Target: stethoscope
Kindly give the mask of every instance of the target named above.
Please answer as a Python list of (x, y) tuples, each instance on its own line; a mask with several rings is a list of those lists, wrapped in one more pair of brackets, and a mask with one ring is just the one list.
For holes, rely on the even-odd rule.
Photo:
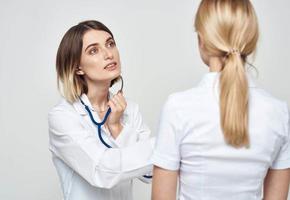
[[(85, 108), (88, 113), (90, 118), (94, 125), (95, 124), (97, 126), (97, 130), (99, 139), (102, 143), (102, 144), (108, 148), (112, 148), (112, 146), (105, 142), (103, 138), (101, 133), (101, 129), (102, 125), (104, 125), (111, 112), (111, 108), (109, 107), (105, 115), (103, 120), (100, 122), (95, 121), (95, 120), (89, 107), (89, 106), (84, 103), (81, 98), (79, 98), (81, 103), (83, 104)], [(122, 76), (119, 76), (119, 77), (121, 81), (121, 87), (119, 91), (117, 92), (123, 92), (123, 84), (124, 82)], [(145, 175), (142, 177), (147, 178), (152, 178), (152, 176), (149, 176)]]

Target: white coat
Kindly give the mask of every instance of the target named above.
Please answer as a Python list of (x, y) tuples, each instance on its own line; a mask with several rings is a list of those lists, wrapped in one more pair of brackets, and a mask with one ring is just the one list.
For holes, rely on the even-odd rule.
[[(121, 121), (123, 129), (119, 136), (115, 139), (112, 138), (108, 130), (102, 127), (102, 135), (104, 140), (114, 148), (108, 148), (103, 145), (99, 139), (97, 133), (97, 128), (91, 121), (87, 112), (81, 102), (77, 101), (72, 104), (63, 99), (59, 104), (52, 108), (48, 115), (49, 129), (49, 148), (52, 153), (52, 158), (60, 179), (64, 200), (90, 200), (94, 199), (105, 200), (132, 200), (132, 179), (136, 177), (148, 182), (142, 175), (151, 173), (152, 167), (150, 160), (154, 144), (154, 138), (150, 138), (150, 131), (143, 121), (137, 104), (127, 100), (127, 107), (123, 114)], [(85, 104), (88, 105), (92, 112), (96, 121), (100, 122), (97, 112), (94, 111), (86, 95), (82, 95), (81, 97)]]

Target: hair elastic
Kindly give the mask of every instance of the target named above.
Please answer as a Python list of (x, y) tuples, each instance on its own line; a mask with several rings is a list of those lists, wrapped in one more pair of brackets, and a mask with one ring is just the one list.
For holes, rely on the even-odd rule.
[(228, 52), (227, 52), (226, 56), (230, 56), (228, 55), (233, 54), (241, 55), (241, 52), (237, 49), (232, 49)]

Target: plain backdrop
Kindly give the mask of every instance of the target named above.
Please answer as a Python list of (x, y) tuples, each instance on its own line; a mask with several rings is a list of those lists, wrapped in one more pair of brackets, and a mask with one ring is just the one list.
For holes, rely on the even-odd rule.
[[(57, 175), (51, 160), (51, 156), (48, 150), (48, 138), (47, 115), (50, 108), (58, 102), (60, 98), (56, 84), (55, 59), (57, 49), (60, 41), (65, 32), (72, 26), (83, 20), (94, 19), (105, 23), (113, 32), (120, 51), (123, 75), (125, 82), (124, 92), (127, 97), (139, 104), (145, 119), (155, 135), (161, 106), (170, 93), (191, 88), (200, 80), (202, 75), (207, 72), (207, 68), (200, 59), (197, 47), (197, 39), (193, 27), (194, 14), (200, 1), (196, 0), (140, 0), (87, 0), (41, 1), (33, 0), (19, 1), (0, 1), (0, 94), (0, 200), (7, 200), (56, 200), (62, 198)], [(261, 36), (255, 61), (253, 63), (259, 72), (258, 83), (275, 96), (287, 101), (290, 106), (290, 63), (289, 59), (290, 45), (290, 2), (286, 0), (253, 0), (259, 19)], [(150, 199), (151, 186), (135, 180), (134, 191), (135, 200), (146, 200)]]

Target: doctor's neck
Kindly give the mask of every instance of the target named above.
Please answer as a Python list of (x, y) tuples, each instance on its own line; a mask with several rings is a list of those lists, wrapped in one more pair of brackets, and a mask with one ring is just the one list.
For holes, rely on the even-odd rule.
[(92, 106), (98, 110), (103, 110), (107, 108), (107, 104), (109, 95), (110, 82), (100, 82), (96, 83), (89, 83), (88, 86), (88, 91), (87, 96)]

